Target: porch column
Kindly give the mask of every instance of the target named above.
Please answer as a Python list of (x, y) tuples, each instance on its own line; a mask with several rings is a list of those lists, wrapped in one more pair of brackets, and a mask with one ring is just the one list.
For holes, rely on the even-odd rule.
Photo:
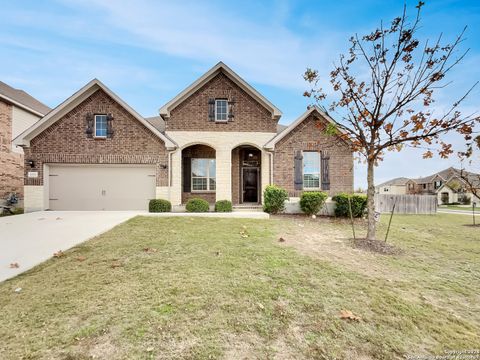
[(216, 150), (216, 200), (232, 200), (231, 183), (231, 148), (222, 148)]
[(171, 187), (170, 200), (173, 206), (181, 205), (182, 199), (182, 150), (177, 150), (172, 154), (171, 169), (171, 181), (172, 185)]
[(268, 152), (264, 150), (261, 150), (261, 182), (260, 197), (262, 205), (263, 203), (263, 193), (265, 189), (269, 184), (270, 186), (270, 179), (272, 168), (271, 170), (270, 156)]

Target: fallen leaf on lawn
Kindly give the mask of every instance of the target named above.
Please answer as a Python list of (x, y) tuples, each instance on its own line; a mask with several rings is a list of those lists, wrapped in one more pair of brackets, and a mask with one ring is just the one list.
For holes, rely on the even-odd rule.
[(158, 249), (154, 248), (147, 247), (143, 249), (143, 251), (149, 253), (154, 253), (158, 251), (156, 250)]
[(219, 256), (220, 254), (219, 250), (218, 252), (217, 250), (215, 253), (216, 256)]
[(122, 266), (121, 262), (116, 261), (112, 263), (111, 266), (113, 268), (121, 267)]
[(285, 242), (285, 239), (282, 237), (281, 237), (277, 240), (280, 242)]
[(241, 231), (238, 233), (240, 234), (242, 238), (246, 238), (249, 237), (246, 226), (243, 226)]
[(145, 350), (148, 352), (153, 352), (154, 351), (154, 347), (149, 347)]
[(14, 291), (14, 292), (18, 293), (22, 291), (22, 288), (18, 287), (20, 288), (16, 288)]
[(264, 310), (265, 308), (263, 304), (259, 303), (257, 303), (257, 305), (260, 309)]
[(55, 258), (59, 258), (65, 256), (65, 253), (61, 250), (58, 251), (53, 254), (53, 255)]
[(9, 267), (12, 268), (19, 268), (19, 264), (15, 262), (16, 263), (10, 263)]
[(354, 315), (351, 311), (347, 310), (341, 310), (340, 313), (340, 318), (343, 319), (356, 321), (360, 321), (362, 319), (358, 316)]
[(76, 260), (80, 262), (82, 262), (86, 260), (86, 257), (84, 256), (80, 256), (76, 257)]

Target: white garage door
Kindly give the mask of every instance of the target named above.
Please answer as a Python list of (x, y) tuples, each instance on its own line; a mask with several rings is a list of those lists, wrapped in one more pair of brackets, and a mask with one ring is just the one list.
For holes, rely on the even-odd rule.
[(155, 168), (150, 166), (116, 166), (100, 165), (96, 166), (50, 165), (48, 173), (49, 181), (49, 209), (54, 210), (148, 210), (148, 200), (155, 198)]

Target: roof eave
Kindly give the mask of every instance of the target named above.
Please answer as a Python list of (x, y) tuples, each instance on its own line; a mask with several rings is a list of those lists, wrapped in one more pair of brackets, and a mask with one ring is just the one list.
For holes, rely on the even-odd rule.
[(14, 144), (17, 146), (30, 146), (30, 141), (36, 136), (58, 120), (56, 117), (60, 117), (63, 115), (62, 111), (69, 111), (68, 109), (69, 105), (74, 104), (77, 99), (80, 104), (83, 101), (95, 92), (100, 89), (104, 91), (125, 109), (134, 117), (158, 137), (163, 140), (167, 149), (175, 149), (178, 145), (167, 136), (159, 131), (112, 91), (99, 80), (95, 78), (89, 82), (42, 118), (37, 122), (20, 134), (14, 139)]
[(214, 77), (221, 71), (224, 70), (225, 74), (233, 79), (234, 82), (238, 85), (258, 102), (261, 104), (272, 113), (272, 119), (277, 120), (282, 116), (282, 112), (267, 99), (256, 90), (225, 64), (223, 62), (219, 62), (199, 78), (159, 109), (159, 113), (162, 118), (167, 119), (170, 117), (170, 112), (192, 94)]
[(40, 117), (42, 117), (46, 114), (44, 114), (29, 107), (7, 96), (3, 94), (0, 94), (0, 98), (1, 98), (12, 104), (25, 110), (28, 112), (29, 112)]

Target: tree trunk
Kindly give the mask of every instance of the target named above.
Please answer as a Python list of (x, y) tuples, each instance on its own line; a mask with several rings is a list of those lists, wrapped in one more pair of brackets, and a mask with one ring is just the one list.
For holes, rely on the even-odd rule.
[(369, 160), (367, 163), (367, 182), (368, 186), (367, 191), (367, 201), (368, 221), (367, 240), (375, 240), (376, 234), (375, 209), (374, 198), (375, 194), (374, 175), (374, 169), (375, 165), (374, 162)]

